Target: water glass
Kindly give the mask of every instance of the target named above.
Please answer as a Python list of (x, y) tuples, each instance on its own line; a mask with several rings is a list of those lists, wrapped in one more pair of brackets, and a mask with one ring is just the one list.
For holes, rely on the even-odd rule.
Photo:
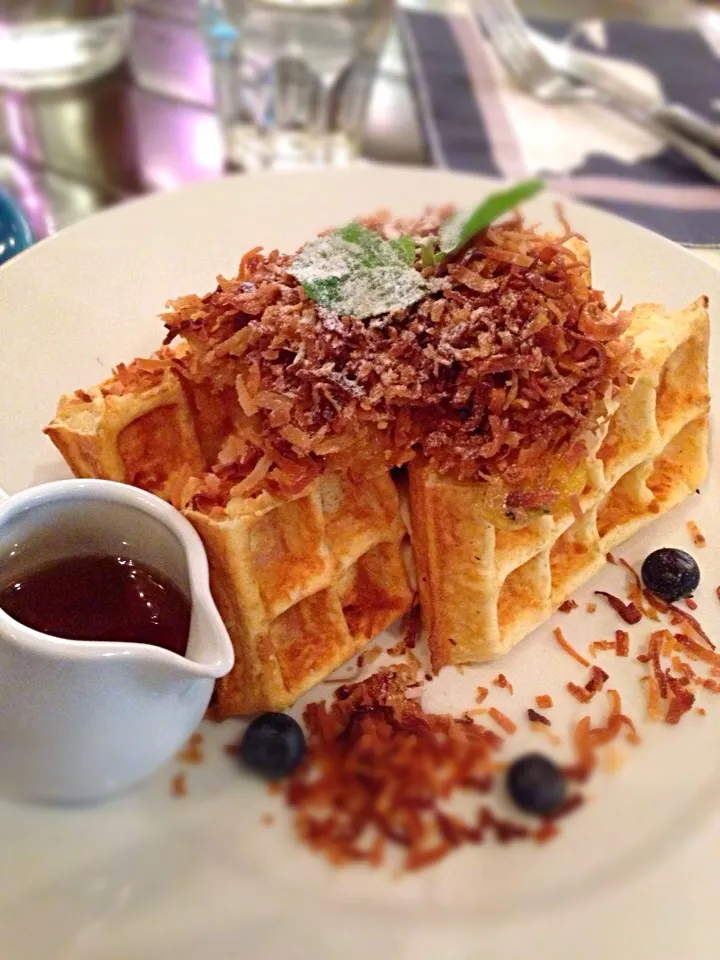
[(108, 71), (118, 64), (125, 55), (129, 34), (129, 14), (125, 0), (0, 0), (0, 86), (18, 89), (36, 89), (60, 87), (87, 81)]
[(289, 168), (307, 165), (344, 164), (359, 152), (369, 94), (392, 17), (393, 0), (201, 0), (202, 23), (213, 66), (217, 107), (224, 131), (227, 168), (248, 170)]

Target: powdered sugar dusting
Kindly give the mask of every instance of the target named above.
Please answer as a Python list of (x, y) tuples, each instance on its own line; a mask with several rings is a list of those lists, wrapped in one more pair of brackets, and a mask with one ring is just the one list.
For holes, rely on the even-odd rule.
[[(289, 272), (302, 283), (306, 293), (325, 311), (325, 324), (328, 324), (328, 315), (343, 315), (363, 319), (396, 312), (419, 301), (426, 292), (427, 287), (421, 274), (406, 262), (398, 249), (375, 233), (371, 239), (360, 238), (365, 242), (354, 242), (335, 232), (308, 243), (292, 262)], [(334, 321), (329, 319), (330, 329)], [(357, 230), (365, 229), (356, 225)]]

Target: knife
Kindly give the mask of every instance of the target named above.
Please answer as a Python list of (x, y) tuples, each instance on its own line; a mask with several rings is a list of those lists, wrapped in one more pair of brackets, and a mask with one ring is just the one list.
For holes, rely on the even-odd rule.
[(714, 124), (695, 111), (681, 104), (660, 101), (617, 76), (613, 70), (602, 63), (602, 58), (591, 56), (575, 50), (565, 44), (552, 41), (537, 31), (532, 31), (535, 40), (543, 53), (555, 68), (571, 78), (585, 83), (617, 102), (624, 102), (628, 107), (642, 112), (652, 120), (720, 153), (720, 125)]

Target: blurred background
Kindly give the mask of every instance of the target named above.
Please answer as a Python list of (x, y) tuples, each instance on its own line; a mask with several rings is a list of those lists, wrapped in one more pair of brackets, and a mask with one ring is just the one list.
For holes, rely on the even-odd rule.
[[(39, 239), (104, 207), (150, 191), (170, 189), (232, 170), (275, 169), (322, 163), (340, 164), (370, 161), (412, 164), (437, 163), (422, 114), (424, 97), (432, 96), (418, 80), (418, 69), (402, 18), (423, 12), (456, 15), (468, 12), (464, 0), (301, 0), (7, 0), (0, 0), (0, 186), (19, 201)], [(520, 7), (525, 15), (567, 21), (624, 19), (661, 27), (689, 27), (720, 37), (720, 5), (679, 0), (522, 0)], [(435, 66), (440, 77), (446, 68), (439, 59)], [(429, 51), (431, 62), (442, 54)]]

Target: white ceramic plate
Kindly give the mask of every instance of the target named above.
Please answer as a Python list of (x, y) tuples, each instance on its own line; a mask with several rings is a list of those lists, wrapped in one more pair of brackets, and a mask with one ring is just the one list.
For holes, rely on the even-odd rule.
[[(477, 957), (589, 958), (662, 956), (705, 957), (717, 925), (708, 890), (720, 850), (720, 763), (719, 704), (707, 696), (708, 717), (688, 716), (679, 727), (644, 723), (638, 664), (605, 656), (604, 663), (643, 735), (641, 747), (622, 747), (627, 760), (621, 772), (592, 779), (588, 804), (564, 823), (561, 837), (548, 845), (485, 846), (461, 851), (431, 870), (397, 880), (391, 870), (333, 870), (294, 841), (286, 812), (260, 785), (238, 771), (221, 747), (238, 733), (233, 723), (204, 730), (206, 761), (198, 767), (173, 766), (132, 794), (94, 809), (43, 809), (0, 804), (0, 952), (5, 960), (53, 958), (242, 958)], [(21, 255), (0, 272), (0, 481), (11, 492), (67, 473), (42, 430), (62, 392), (96, 383), (116, 362), (152, 352), (164, 335), (156, 315), (172, 295), (211, 289), (217, 273), (233, 274), (243, 251), (258, 244), (292, 249), (316, 231), (382, 206), (407, 214), (438, 201), (475, 202), (493, 185), (476, 178), (431, 171), (366, 168), (353, 170), (222, 180), (132, 203), (79, 225)], [(704, 293), (720, 299), (720, 272), (663, 239), (596, 210), (567, 203), (567, 217), (592, 243), (594, 281), (613, 302), (622, 293), (627, 305), (646, 299), (679, 308)], [(561, 690), (566, 680), (586, 677), (551, 640), (552, 621), (535, 632), (498, 665), (446, 672), (427, 689), (430, 708), (461, 711), (473, 705), (474, 690), (502, 669), (514, 685), (514, 697), (493, 687), (491, 702), (519, 720), (537, 693), (554, 693), (553, 725), (565, 738), (579, 706)], [(714, 588), (720, 581), (717, 511), (720, 482), (715, 474), (702, 492), (629, 543), (622, 553), (635, 563), (660, 544), (692, 548), (685, 522), (693, 517), (707, 535), (698, 611), (720, 641)], [(569, 639), (584, 649), (590, 640), (611, 635), (619, 622), (603, 606), (591, 617), (582, 604), (573, 614), (556, 616)], [(513, 752), (546, 745), (523, 724), (510, 743)], [(607, 568), (591, 585), (622, 592), (624, 579), (616, 568)], [(179, 769), (187, 770), (188, 796), (172, 800), (169, 778)], [(531, 205), (532, 214), (549, 225), (554, 221), (552, 201), (544, 197)], [(275, 825), (262, 826), (261, 814), (274, 810)], [(640, 624), (635, 647), (649, 632)]]

